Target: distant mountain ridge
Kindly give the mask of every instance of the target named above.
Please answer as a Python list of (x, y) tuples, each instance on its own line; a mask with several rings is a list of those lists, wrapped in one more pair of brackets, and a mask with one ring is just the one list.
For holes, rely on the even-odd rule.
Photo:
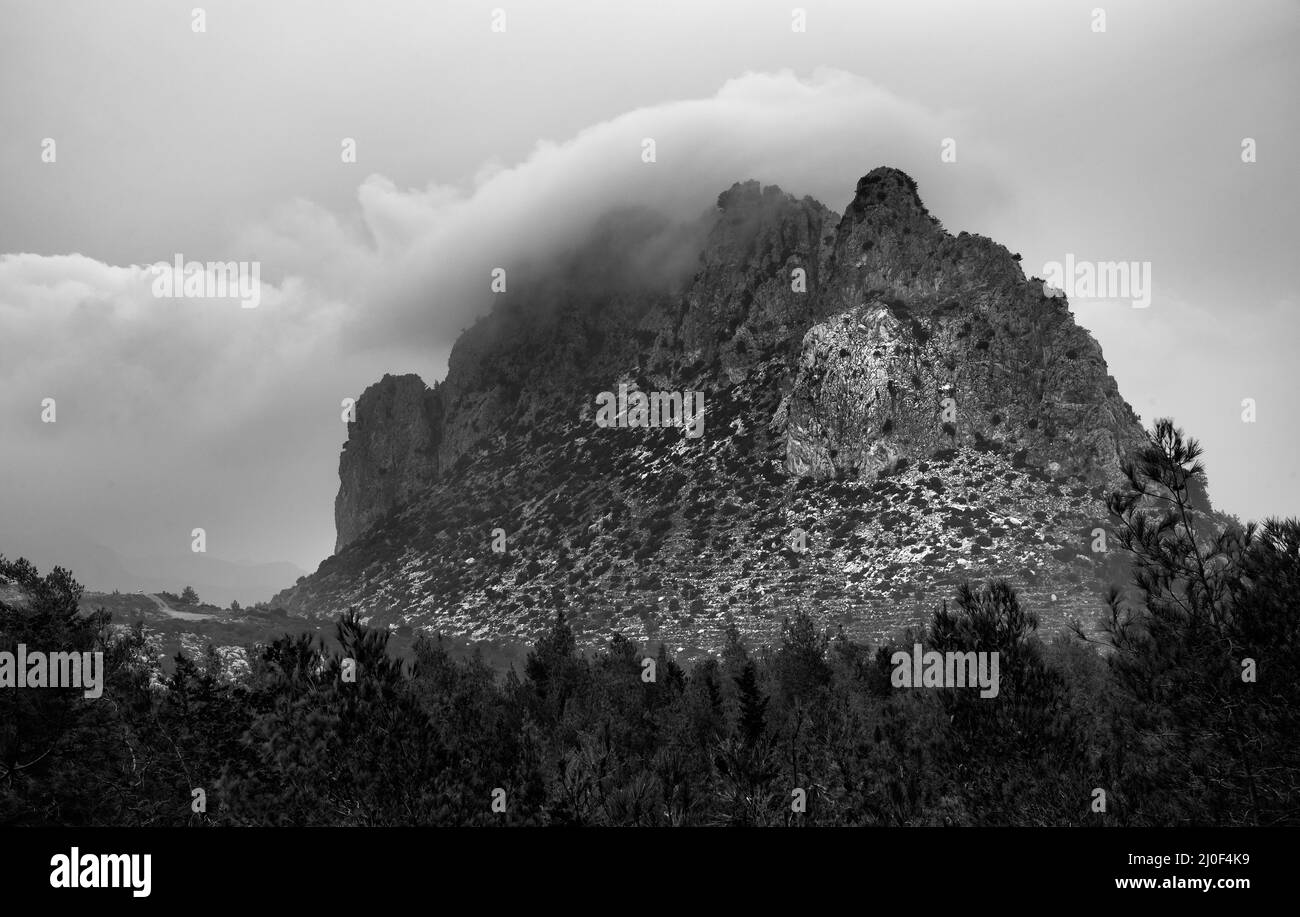
[[(331, 614), (353, 605), (369, 616), (467, 635), (529, 637), (557, 606), (567, 608), (581, 638), (594, 641), (630, 628), (703, 651), (717, 646), (726, 619), (765, 632), (797, 602), (851, 628), (874, 629), (969, 576), (998, 573), (1083, 612), (1108, 563), (1088, 540), (1106, 515), (1100, 497), (1118, 480), (1120, 460), (1146, 440), (1138, 419), (1119, 393), (1095, 340), (1074, 322), (1066, 303), (1023, 275), (1015, 255), (983, 236), (947, 233), (925, 208), (910, 176), (880, 167), (862, 178), (844, 215), (753, 181), (733, 185), (699, 223), (677, 228), (644, 212), (618, 215), (549, 277), (514, 279), (493, 310), (455, 343), (446, 379), (429, 389), (417, 376), (386, 376), (363, 393), (340, 460), (336, 553), (313, 574), (272, 601), (298, 613)], [(648, 392), (702, 391), (707, 403), (702, 437), (686, 438), (679, 429), (601, 428), (595, 421), (596, 395), (622, 385)], [(669, 237), (696, 250), (693, 270), (656, 273), (645, 260)]]
[(12, 546), (0, 543), (0, 554), (13, 559), (24, 556), (44, 571), (57, 565), (68, 568), (88, 590), (107, 592), (166, 591), (177, 592), (190, 584), (205, 601), (225, 607), (234, 599), (246, 605), (265, 600), (306, 573), (294, 564), (283, 562), (252, 564), (235, 563), (203, 553), (148, 557), (126, 557), (107, 547), (84, 537), (62, 535), (43, 538), (33, 535)]

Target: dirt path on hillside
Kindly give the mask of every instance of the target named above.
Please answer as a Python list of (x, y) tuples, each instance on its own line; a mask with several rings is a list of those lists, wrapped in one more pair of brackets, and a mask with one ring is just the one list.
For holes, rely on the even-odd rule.
[(187, 621), (211, 620), (216, 616), (192, 612), (180, 611), (172, 608), (163, 600), (158, 595), (146, 593), (140, 593), (153, 601), (161, 612), (170, 617)]

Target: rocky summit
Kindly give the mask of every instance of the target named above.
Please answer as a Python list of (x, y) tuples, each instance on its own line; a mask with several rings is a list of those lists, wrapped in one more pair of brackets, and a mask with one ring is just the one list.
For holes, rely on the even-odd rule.
[[(797, 607), (860, 638), (879, 638), (927, 617), (962, 581), (1004, 576), (1041, 616), (1048, 632), (1100, 611), (1099, 590), (1113, 575), (1104, 545), (1105, 494), (1117, 480), (1121, 459), (1146, 440), (1138, 419), (1116, 389), (1096, 340), (1074, 322), (1065, 300), (1023, 274), (1016, 255), (981, 235), (949, 234), (922, 204), (914, 180), (894, 168), (877, 168), (861, 179), (844, 214), (753, 181), (735, 184), (701, 220), (681, 226), (640, 210), (613, 213), (564, 261), (535, 276), (512, 275), (508, 293), (454, 345), (445, 379), (430, 389), (418, 376), (386, 376), (361, 395), (340, 462), (336, 553), (272, 603), (314, 617), (354, 608), (377, 623), (412, 626), (473, 639), (533, 640), (563, 608), (581, 642), (600, 643), (615, 634), (664, 641), (685, 655), (717, 651), (730, 621), (761, 642)], [(701, 411), (693, 436), (687, 432), (691, 404)]]

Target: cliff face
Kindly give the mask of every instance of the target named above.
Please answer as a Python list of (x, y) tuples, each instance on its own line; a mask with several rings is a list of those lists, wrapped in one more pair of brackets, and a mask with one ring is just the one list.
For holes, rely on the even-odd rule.
[(419, 498), (438, 477), (437, 453), (443, 425), (443, 414), (438, 394), (413, 375), (387, 376), (367, 388), (355, 404), (355, 420), (348, 423), (348, 438), (340, 457), (340, 488), (335, 502), (336, 553), (398, 507)]
[(879, 169), (864, 177), (822, 260), (824, 319), (809, 329), (801, 344), (794, 390), (782, 409), (788, 418), (786, 467), (791, 473), (824, 476), (874, 474), (903, 457), (926, 456), (936, 449), (993, 440), (1014, 445), (1032, 462), (1111, 483), (1117, 482), (1120, 459), (1143, 441), (1142, 429), (1108, 373), (1098, 345), (1073, 319), (1062, 301), (1043, 295), (1041, 285), (1027, 281), (1011, 253), (987, 239), (967, 234), (949, 236), (925, 209), (911, 180), (900, 171)]
[[(642, 212), (615, 213), (579, 251), (544, 275), (511, 277), (510, 292), (453, 347), (446, 379), (432, 391), (415, 376), (386, 377), (363, 393), (340, 463), (337, 556), (277, 601), (297, 611), (328, 613), (351, 604), (393, 616), (404, 601), (425, 609), (405, 619), (445, 622), (441, 607), (491, 633), (527, 631), (529, 601), (514, 592), (573, 590), (572, 549), (612, 539), (598, 577), (602, 587), (647, 565), (678, 563), (667, 556), (696, 542), (693, 556), (715, 556), (718, 549), (694, 517), (705, 506), (736, 503), (740, 514), (712, 530), (725, 544), (748, 524), (786, 529), (803, 481), (832, 495), (799, 525), (855, 511), (840, 486), (889, 489), (905, 465), (934, 467), (910, 505), (927, 506), (935, 494), (972, 486), (966, 509), (987, 499), (1020, 509), (988, 523), (991, 537), (937, 508), (908, 522), (882, 507), (882, 518), (916, 530), (875, 532), (862, 557), (841, 556), (822, 572), (829, 583), (875, 576), (919, 590), (940, 580), (911, 565), (917, 532), (938, 526), (926, 563), (952, 570), (1034, 571), (1043, 557), (1068, 555), (1072, 542), (1042, 540), (1105, 517), (1099, 496), (1146, 434), (1109, 375), (1096, 341), (1075, 323), (1063, 298), (1047, 297), (1005, 248), (979, 235), (949, 235), (923, 206), (913, 180), (895, 169), (879, 168), (862, 178), (844, 215), (755, 182), (736, 183), (697, 223), (679, 227)], [(655, 431), (602, 431), (593, 422), (593, 398), (625, 382), (649, 390), (705, 393), (705, 436), (693, 441)], [(527, 536), (532, 562), (499, 586), (489, 585), (494, 567), (475, 551), (494, 526)], [(770, 559), (717, 558), (694, 572), (698, 581), (772, 575)], [(654, 535), (614, 534), (628, 508)], [(1069, 506), (1037, 489), (1037, 474), (1072, 494)], [(675, 487), (658, 493), (647, 470), (626, 478), (632, 468), (652, 470)], [(976, 569), (954, 552), (982, 553), (988, 563)]]

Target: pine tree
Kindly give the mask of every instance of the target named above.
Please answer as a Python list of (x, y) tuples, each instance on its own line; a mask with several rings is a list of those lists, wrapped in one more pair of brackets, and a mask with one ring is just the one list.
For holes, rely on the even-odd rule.
[[(1196, 823), (1257, 824), (1300, 821), (1293, 795), (1300, 780), (1293, 744), (1297, 695), (1297, 614), (1294, 589), (1300, 582), (1296, 521), (1239, 526), (1214, 519), (1206, 510), (1202, 448), (1165, 418), (1149, 432), (1149, 443), (1124, 470), (1129, 487), (1108, 500), (1122, 545), (1131, 557), (1136, 595), (1129, 600), (1113, 591), (1105, 634), (1115, 685), (1116, 747), (1122, 797), (1133, 820), (1144, 823)], [(1268, 677), (1246, 680), (1252, 664), (1261, 672), (1266, 659)]]
[(763, 695), (758, 687), (755, 664), (751, 661), (745, 663), (741, 675), (734, 678), (739, 694), (739, 731), (746, 745), (753, 746), (762, 738), (765, 726), (765, 719), (769, 698)]

